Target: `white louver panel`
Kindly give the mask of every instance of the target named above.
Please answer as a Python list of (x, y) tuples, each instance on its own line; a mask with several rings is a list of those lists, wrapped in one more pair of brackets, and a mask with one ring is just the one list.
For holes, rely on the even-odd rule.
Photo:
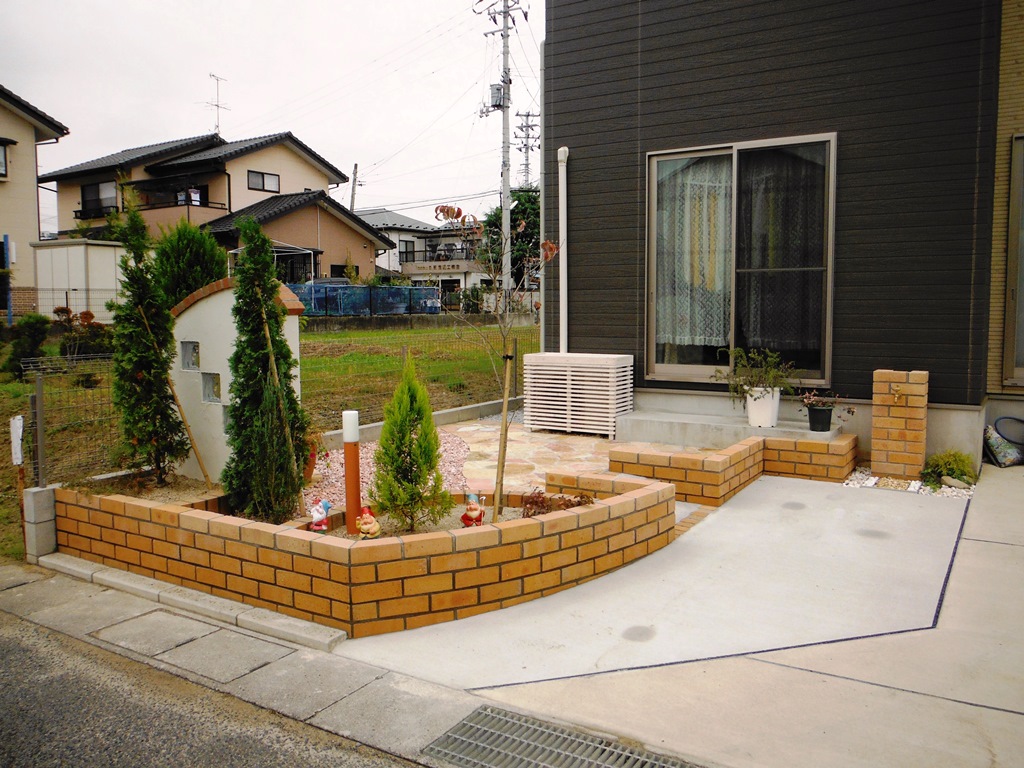
[(632, 355), (613, 355), (566, 353), (532, 353), (524, 356), (525, 398), (524, 424), (527, 428), (569, 432), (603, 434), (614, 439), (617, 415), (633, 411), (632, 360)]

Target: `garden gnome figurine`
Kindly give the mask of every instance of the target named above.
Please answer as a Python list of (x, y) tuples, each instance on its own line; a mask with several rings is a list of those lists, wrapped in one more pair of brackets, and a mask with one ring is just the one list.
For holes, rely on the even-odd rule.
[(360, 539), (371, 539), (379, 537), (381, 532), (381, 527), (368, 506), (363, 506), (359, 517), (357, 521), (357, 526), (359, 530)]
[(327, 530), (327, 524), (326, 520), (331, 505), (329, 501), (322, 499), (315, 499), (313, 504), (310, 509), (310, 515), (312, 518), (312, 522), (309, 527), (309, 531), (323, 531)]
[(465, 527), (479, 526), (483, 524), (483, 508), (477, 494), (473, 493), (468, 493), (466, 499), (466, 510), (460, 519)]

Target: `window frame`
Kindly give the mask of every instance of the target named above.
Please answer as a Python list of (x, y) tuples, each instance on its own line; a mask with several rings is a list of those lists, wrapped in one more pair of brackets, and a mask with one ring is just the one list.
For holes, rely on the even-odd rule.
[[(280, 193), (280, 174), (251, 170), (247, 170), (247, 185), (249, 190), (262, 191), (272, 193)], [(268, 188), (266, 184), (268, 178), (276, 179), (276, 189)], [(254, 185), (254, 177), (258, 177), (259, 186)]]
[(1021, 245), (1022, 221), (1024, 214), (1024, 134), (1014, 134), (1011, 139), (1009, 196), (1007, 213), (1008, 217), (1004, 327), (1003, 340), (1003, 384), (1007, 386), (1024, 386), (1024, 368), (1018, 369), (1016, 365), (1016, 343), (1018, 334), (1024, 333), (1024, 328), (1017, 327), (1017, 313), (1020, 296), (1021, 278), (1024, 271), (1024, 249)]
[[(669, 363), (656, 363), (656, 337), (655, 320), (657, 260), (656, 238), (658, 162), (690, 156), (731, 155), (732, 192), (731, 208), (730, 310), (729, 347), (734, 347), (736, 335), (736, 302), (737, 274), (736, 261), (739, 197), (739, 154), (746, 150), (802, 144), (824, 143), (827, 147), (825, 193), (827, 197), (825, 214), (825, 282), (823, 299), (822, 360), (822, 377), (806, 376), (791, 380), (796, 386), (831, 387), (832, 365), (832, 335), (834, 284), (834, 253), (836, 182), (837, 132), (829, 132), (653, 151), (646, 153), (646, 190), (645, 253), (646, 276), (645, 307), (645, 380), (654, 381), (708, 383), (714, 370), (712, 366)], [(730, 367), (724, 359), (719, 368)]]
[(4, 142), (0, 142), (0, 179), (6, 180), (9, 175), (9, 156), (7, 150), (9, 145)]
[[(119, 210), (118, 199), (118, 183), (114, 180), (105, 180), (80, 184), (80, 214), (75, 217), (86, 220), (101, 218), (111, 211)], [(86, 198), (86, 189), (96, 188), (96, 206), (87, 208)], [(112, 197), (104, 197), (101, 193), (103, 187), (108, 187), (108, 191), (112, 191)], [(104, 200), (108, 201), (110, 205), (104, 204)]]

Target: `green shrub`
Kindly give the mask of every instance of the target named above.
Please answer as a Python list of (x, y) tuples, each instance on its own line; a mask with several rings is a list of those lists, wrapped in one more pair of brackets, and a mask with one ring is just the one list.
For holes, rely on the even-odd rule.
[(970, 457), (960, 451), (948, 450), (941, 453), (934, 454), (927, 459), (921, 475), (922, 481), (930, 487), (937, 488), (941, 486), (941, 479), (944, 475), (966, 483), (973, 484), (977, 481), (977, 476), (973, 468), (973, 463)]
[(369, 496), (378, 510), (399, 522), (406, 530), (414, 531), (417, 523), (425, 521), (438, 522), (450, 512), (454, 505), (450, 494), (443, 489), (441, 473), (438, 467), (440, 456), (440, 442), (434, 422), (426, 388), (416, 378), (411, 357), (406, 363), (401, 381), (396, 389), (392, 400), (385, 408), (384, 421), (375, 457), (376, 470)]
[(210, 233), (182, 219), (175, 226), (164, 232), (156, 244), (153, 271), (154, 283), (164, 296), (169, 309), (194, 292), (228, 275), (227, 254)]
[(46, 338), (50, 323), (49, 318), (37, 313), (29, 313), (20, 318), (14, 328), (14, 339), (12, 343), (10, 355), (4, 365), (3, 370), (14, 374), (20, 380), (23, 376), (22, 363), (24, 359), (42, 356), (41, 347)]
[(254, 219), (245, 218), (238, 225), (244, 249), (239, 255), (235, 273), (234, 304), (232, 310), (237, 336), (229, 362), (232, 377), (226, 433), (231, 452), (220, 478), (235, 514), (278, 524), (286, 522), (301, 505), (302, 472), (308, 453), (306, 435), (310, 420), (299, 403), (293, 383), (299, 368), (285, 334), (285, 312), (276, 302), (279, 284), (274, 275), (274, 253), (272, 243)]

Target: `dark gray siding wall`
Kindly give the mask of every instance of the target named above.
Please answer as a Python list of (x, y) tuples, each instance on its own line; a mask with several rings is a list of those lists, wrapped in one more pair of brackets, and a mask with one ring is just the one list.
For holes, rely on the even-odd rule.
[[(548, 237), (557, 237), (557, 148), (569, 146), (569, 351), (627, 353), (637, 356), (637, 384), (642, 384), (645, 331), (646, 152), (826, 132), (838, 133), (832, 359), (834, 388), (855, 397), (870, 397), (872, 371), (877, 368), (930, 370), (933, 402), (979, 403), (985, 389), (985, 356), (1000, 4), (995, 0), (813, 2), (800, 0), (638, 0), (548, 0), (545, 75), (545, 158)], [(552, 265), (547, 279), (547, 349), (558, 349), (558, 269)]]

